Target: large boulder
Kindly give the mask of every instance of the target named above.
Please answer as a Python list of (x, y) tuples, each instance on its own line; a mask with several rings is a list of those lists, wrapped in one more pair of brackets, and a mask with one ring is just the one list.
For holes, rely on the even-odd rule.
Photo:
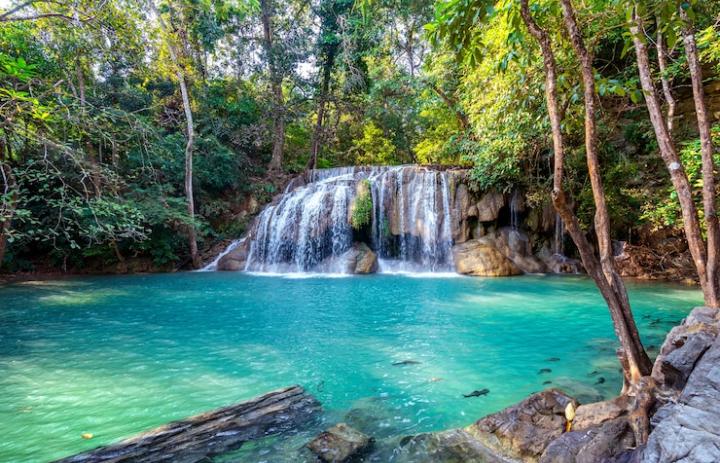
[(250, 240), (247, 239), (232, 250), (223, 256), (218, 262), (217, 269), (223, 271), (236, 271), (244, 269), (248, 257)]
[(532, 254), (532, 248), (529, 237), (524, 231), (510, 227), (504, 227), (482, 238), (482, 239), (494, 245), (503, 255), (509, 259), (521, 270), (525, 273), (545, 273), (547, 269), (543, 262)]
[(481, 419), (465, 429), (471, 435), (499, 455), (525, 462), (537, 462), (549, 444), (563, 434), (566, 426), (565, 410), (569, 403), (577, 404), (576, 400), (556, 389), (550, 389), (532, 395), (526, 399), (501, 411)]
[(345, 462), (367, 450), (372, 443), (371, 438), (344, 423), (340, 423), (333, 426), (320, 434), (306, 446), (323, 462)]
[(352, 248), (342, 255), (341, 258), (343, 260), (346, 273), (355, 274), (368, 274), (377, 272), (378, 268), (378, 259), (376, 253), (371, 250), (365, 243), (354, 243)]
[(471, 240), (454, 246), (452, 250), (456, 271), (461, 274), (476, 276), (490, 276), (494, 277), (518, 275), (522, 273), (520, 269), (510, 260), (501, 253), (493, 246), (481, 240)]

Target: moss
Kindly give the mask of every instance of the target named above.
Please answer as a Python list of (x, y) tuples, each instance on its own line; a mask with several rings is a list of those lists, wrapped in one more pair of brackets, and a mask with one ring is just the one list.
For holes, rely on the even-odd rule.
[(351, 216), (351, 225), (355, 230), (359, 230), (370, 223), (372, 215), (372, 207), (373, 209), (372, 196), (370, 190), (370, 180), (364, 179), (358, 184), (356, 197), (353, 206)]

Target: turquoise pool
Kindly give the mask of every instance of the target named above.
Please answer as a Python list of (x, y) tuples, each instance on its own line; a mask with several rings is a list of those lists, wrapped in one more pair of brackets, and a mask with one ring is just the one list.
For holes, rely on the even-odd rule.
[[(0, 462), (42, 462), (76, 453), (175, 419), (242, 400), (285, 385), (301, 384), (321, 401), (325, 411), (321, 422), (291, 439), (273, 439), (250, 446), (227, 458), (233, 461), (281, 461), (285, 450), (305, 443), (319, 428), (341, 419), (381, 438), (465, 425), (547, 387), (559, 387), (585, 401), (611, 396), (619, 390), (621, 379), (614, 353), (616, 346), (609, 315), (591, 281), (579, 276), (530, 276), (503, 279), (449, 278), (420, 278), (396, 275), (338, 278), (321, 277), (297, 278), (209, 272), (159, 275), (99, 277), (16, 283), (0, 287)], [(631, 299), (643, 338), (652, 354), (671, 327), (702, 301), (699, 291), (680, 286), (630, 283)], [(491, 390), (487, 396), (466, 399), (462, 395), (483, 387)], [(82, 432), (95, 434), (92, 440), (81, 439)], [(392, 365), (410, 359), (412, 364)]]

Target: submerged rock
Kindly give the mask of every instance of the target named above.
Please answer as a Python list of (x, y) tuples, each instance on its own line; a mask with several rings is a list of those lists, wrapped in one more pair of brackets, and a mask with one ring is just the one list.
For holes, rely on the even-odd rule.
[(372, 439), (366, 435), (344, 423), (338, 423), (320, 434), (306, 446), (322, 461), (327, 462), (344, 462), (368, 449), (372, 442)]
[(453, 254), (456, 270), (459, 273), (467, 275), (480, 276), (507, 276), (518, 275), (522, 273), (515, 264), (502, 254), (494, 247), (486, 243), (479, 240), (471, 240), (453, 247)]
[(469, 432), (459, 429), (455, 429), (441, 432), (420, 434), (415, 436), (408, 436), (402, 439), (398, 448), (393, 451), (392, 461), (399, 463), (437, 463), (441, 462), (466, 463), (514, 463), (514, 461), (497, 454), (477, 440)]

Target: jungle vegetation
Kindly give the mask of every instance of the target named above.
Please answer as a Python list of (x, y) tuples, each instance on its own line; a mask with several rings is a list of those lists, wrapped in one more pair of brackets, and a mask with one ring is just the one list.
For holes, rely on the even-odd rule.
[[(685, 235), (708, 300), (717, 300), (717, 220), (714, 211), (720, 130), (713, 126), (720, 114), (715, 80), (720, 69), (720, 6), (717, 1), (525, 0), (282, 0), (9, 0), (0, 11), (0, 261), (4, 271), (78, 270), (92, 262), (115, 263), (143, 257), (159, 268), (198, 267), (202, 252), (221, 240), (240, 235), (248, 221), (237, 214), (250, 201), (267, 202), (288, 178), (312, 168), (359, 164), (420, 164), (468, 167), (476, 191), (524, 189), (533, 207), (553, 202), (576, 231), (569, 230), (580, 251), (596, 261), (598, 276), (613, 274), (607, 266), (610, 238), (632, 240), (642, 230), (668, 230)], [(624, 290), (609, 278), (608, 294), (622, 311)], [(549, 44), (555, 69), (549, 72), (545, 42)], [(704, 120), (696, 110), (698, 101), (707, 101)]]

